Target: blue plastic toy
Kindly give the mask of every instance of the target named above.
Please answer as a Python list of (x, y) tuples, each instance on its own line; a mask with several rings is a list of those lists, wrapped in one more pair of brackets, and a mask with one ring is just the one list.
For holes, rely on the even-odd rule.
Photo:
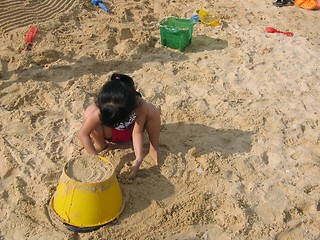
[(200, 18), (198, 14), (195, 14), (191, 16), (191, 19), (197, 22), (200, 22)]
[(103, 4), (101, 0), (92, 0), (92, 4), (96, 5), (94, 6), (99, 6), (100, 7), (104, 10), (108, 12), (110, 11), (109, 8), (108, 8)]

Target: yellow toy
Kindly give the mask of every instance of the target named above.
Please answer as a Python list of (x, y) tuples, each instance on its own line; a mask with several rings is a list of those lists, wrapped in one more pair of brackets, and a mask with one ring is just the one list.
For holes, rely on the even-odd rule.
[(218, 17), (212, 17), (205, 9), (204, 11), (202, 4), (201, 6), (198, 14), (199, 16), (200, 22), (208, 26), (213, 26), (213, 27), (217, 26), (221, 24), (221, 19)]
[(68, 162), (65, 166), (55, 193), (50, 204), (53, 211), (66, 226), (70, 230), (78, 232), (85, 232), (86, 229), (91, 230), (95, 230), (108, 223), (117, 220), (124, 208), (124, 201), (120, 187), (115, 174), (113, 166), (110, 161), (100, 156), (99, 157), (102, 161), (106, 161), (112, 169), (112, 175), (107, 179), (100, 182), (88, 183), (76, 181), (67, 175)]

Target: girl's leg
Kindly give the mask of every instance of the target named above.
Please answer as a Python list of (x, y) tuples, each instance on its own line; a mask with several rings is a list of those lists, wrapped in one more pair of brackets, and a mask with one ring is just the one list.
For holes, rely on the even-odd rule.
[[(111, 138), (112, 134), (112, 132), (111, 128), (105, 127), (103, 125), (99, 125), (94, 129), (90, 135), (90, 136), (92, 139), (97, 152), (100, 152), (105, 149), (108, 145), (108, 144), (105, 139), (107, 139)], [(93, 104), (86, 109), (83, 115), (83, 120), (86, 121), (86, 120), (92, 113), (95, 109), (97, 107)]]
[(110, 139), (112, 135), (112, 131), (111, 128), (105, 127), (101, 125), (95, 129), (90, 135), (94, 143), (96, 149), (98, 153), (102, 151), (108, 147), (108, 143), (106, 140), (106, 139)]

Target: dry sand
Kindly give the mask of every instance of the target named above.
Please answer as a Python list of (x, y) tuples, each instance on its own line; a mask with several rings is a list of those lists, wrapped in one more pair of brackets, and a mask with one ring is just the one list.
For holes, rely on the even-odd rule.
[[(227, 1), (221, 0), (205, 1), (205, 9), (214, 15), (220, 14), (224, 24), (215, 28), (197, 24), (194, 29), (192, 43), (184, 53), (161, 46), (158, 22), (166, 16), (190, 17), (200, 6), (201, 1), (183, 0), (130, 0), (104, 1), (114, 12), (110, 15), (87, 1), (52, 0), (48, 1), (18, 1), (0, 0), (0, 29), (1, 33), (0, 58), (0, 115), (1, 144), (0, 155), (0, 239), (131, 239), (282, 239), (320, 239), (320, 125), (320, 66), (320, 12), (304, 10), (295, 6), (279, 8), (272, 6), (272, 0)], [(156, 167), (150, 157), (146, 157), (136, 179), (129, 182), (123, 180), (130, 161), (135, 159), (130, 145), (111, 146), (104, 154), (110, 158), (116, 167), (121, 187), (126, 195), (126, 205), (117, 225), (104, 226), (95, 232), (75, 234), (65, 229), (55, 228), (48, 216), (48, 204), (55, 191), (64, 165), (82, 149), (75, 135), (80, 127), (83, 109), (91, 103), (100, 87), (114, 71), (133, 76), (142, 95), (160, 109), (162, 114), (161, 149), (160, 165)], [(36, 24), (39, 30), (31, 50), (25, 51), (24, 38), (31, 24)], [(268, 26), (295, 33), (292, 38), (277, 34), (266, 34), (263, 29)]]
[(80, 182), (91, 183), (95, 183), (107, 180), (110, 178), (113, 173), (114, 169), (111, 162), (102, 160), (96, 155), (91, 155), (83, 154), (72, 159), (66, 164), (65, 171), (67, 175), (72, 179)]

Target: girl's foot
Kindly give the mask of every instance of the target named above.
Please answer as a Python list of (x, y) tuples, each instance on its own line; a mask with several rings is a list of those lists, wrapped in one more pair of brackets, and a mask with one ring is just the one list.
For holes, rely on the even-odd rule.
[(158, 159), (158, 155), (159, 155), (157, 150), (153, 149), (149, 149), (149, 155), (152, 157), (156, 164), (157, 166), (159, 164)]
[(104, 146), (96, 146), (96, 149), (99, 154), (101, 152), (108, 148), (109, 144), (108, 146), (108, 142), (107, 144), (106, 142)]
[(128, 177), (129, 179), (133, 179), (135, 178), (141, 164), (141, 162), (139, 162), (136, 160), (135, 160), (130, 168), (130, 173)]

